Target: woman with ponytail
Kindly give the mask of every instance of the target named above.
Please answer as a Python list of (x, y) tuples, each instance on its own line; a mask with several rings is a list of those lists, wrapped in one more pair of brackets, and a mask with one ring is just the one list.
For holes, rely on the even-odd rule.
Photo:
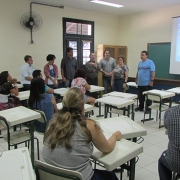
[(98, 149), (104, 153), (110, 153), (114, 148), (117, 140), (120, 140), (122, 136), (120, 131), (113, 133), (111, 137), (107, 140), (102, 132), (100, 127), (96, 123), (96, 122), (90, 119), (85, 119), (84, 114), (84, 95), (79, 88), (71, 88), (65, 95), (62, 102), (63, 108), (55, 114), (44, 137), (44, 145), (43, 149), (42, 156), (43, 161), (49, 164), (63, 168), (80, 172), (83, 176), (83, 180), (118, 180), (114, 172), (110, 172), (103, 170), (93, 170), (91, 163), (89, 159), (93, 152), (93, 145)]

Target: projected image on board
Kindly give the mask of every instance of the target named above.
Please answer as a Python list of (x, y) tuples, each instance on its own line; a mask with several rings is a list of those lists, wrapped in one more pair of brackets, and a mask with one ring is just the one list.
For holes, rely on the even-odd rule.
[(172, 74), (180, 74), (180, 17), (175, 17), (177, 18), (173, 18), (172, 30), (171, 47), (170, 62), (170, 66), (169, 73)]
[(178, 18), (178, 23), (177, 36), (176, 50), (176, 61), (179, 62), (180, 62), (180, 18)]

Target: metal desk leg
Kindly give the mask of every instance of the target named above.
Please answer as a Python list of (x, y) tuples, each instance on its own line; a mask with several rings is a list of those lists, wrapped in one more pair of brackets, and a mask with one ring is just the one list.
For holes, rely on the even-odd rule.
[(30, 127), (30, 131), (31, 143), (31, 160), (33, 168), (34, 168), (34, 121), (31, 121), (30, 125), (31, 123)]
[(130, 173), (129, 180), (135, 180), (135, 161), (136, 157), (130, 160)]
[(127, 115), (129, 118), (130, 114), (130, 105), (128, 105), (128, 111)]
[(132, 113), (131, 117), (134, 122), (135, 115), (134, 110), (134, 104), (132, 104), (132, 112), (130, 113)]
[[(101, 113), (101, 102), (99, 102), (99, 115), (95, 116), (98, 117), (103, 117), (103, 115)], [(99, 92), (99, 98), (103, 97), (102, 96), (102, 92), (100, 90)]]

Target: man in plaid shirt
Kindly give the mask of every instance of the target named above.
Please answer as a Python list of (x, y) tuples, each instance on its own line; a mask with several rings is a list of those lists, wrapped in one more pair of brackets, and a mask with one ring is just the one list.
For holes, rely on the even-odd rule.
[(169, 143), (168, 144), (168, 149), (162, 153), (162, 154), (159, 160), (158, 167), (160, 180), (171, 180), (172, 178), (172, 172), (174, 172), (178, 174), (180, 174), (180, 105), (173, 107), (168, 109), (165, 113), (164, 118), (164, 125), (168, 132)]

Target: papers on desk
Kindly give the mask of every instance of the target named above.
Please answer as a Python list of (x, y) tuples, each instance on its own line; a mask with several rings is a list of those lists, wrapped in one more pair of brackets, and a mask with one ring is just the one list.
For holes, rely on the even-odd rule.
[(19, 149), (7, 151), (1, 153), (0, 160), (0, 168), (1, 172), (0, 175), (0, 179), (5, 180), (34, 180), (36, 179), (35, 176), (32, 166), (30, 158), (28, 149), (26, 148), (19, 148)]

